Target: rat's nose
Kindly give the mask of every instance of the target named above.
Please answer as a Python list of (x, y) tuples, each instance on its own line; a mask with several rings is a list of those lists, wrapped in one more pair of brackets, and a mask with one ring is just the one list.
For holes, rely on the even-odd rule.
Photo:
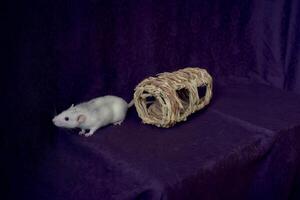
[(52, 120), (53, 124), (54, 123), (56, 122), (56, 118), (55, 116)]

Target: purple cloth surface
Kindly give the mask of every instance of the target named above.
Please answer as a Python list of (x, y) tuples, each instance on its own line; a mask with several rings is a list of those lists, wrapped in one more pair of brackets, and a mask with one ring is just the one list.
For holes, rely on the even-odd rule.
[[(134, 196), (140, 199), (166, 197), (173, 199), (187, 197), (193, 198), (203, 197), (208, 199), (244, 196), (251, 199), (299, 198), (300, 179), (299, 166), (299, 122), (298, 97), (293, 94), (271, 88), (267, 85), (300, 94), (300, 53), (299, 24), (300, 4), (298, 0), (277, 0), (271, 1), (251, 0), (207, 0), (195, 1), (165, 0), (126, 1), (96, 0), (30, 0), (20, 2), (4, 1), (2, 36), (5, 52), (1, 64), (1, 102), (4, 108), (0, 138), (1, 158), (0, 173), (5, 199), (92, 199), (104, 194), (103, 199)], [(224, 85), (216, 90), (212, 104), (204, 111), (191, 117), (189, 121), (171, 130), (163, 130), (141, 125), (135, 111), (131, 110), (123, 127), (108, 127), (102, 130), (91, 140), (68, 134), (55, 128), (51, 122), (53, 115), (69, 106), (98, 96), (113, 94), (131, 101), (135, 85), (148, 76), (165, 71), (174, 71), (185, 66), (197, 66), (205, 68), (212, 74), (215, 83)], [(266, 84), (259, 86), (240, 86), (240, 82)], [(178, 152), (178, 158), (172, 154)], [(200, 156), (194, 160), (196, 154)]]
[[(111, 126), (98, 130), (93, 137), (86, 138), (60, 130), (57, 142), (39, 170), (39, 179), (36, 183), (35, 194), (36, 199), (180, 199), (285, 199), (292, 198), (297, 187), (297, 181), (296, 176), (299, 171), (300, 141), (300, 108), (299, 104), (300, 96), (295, 95), (262, 85), (233, 85), (218, 87), (212, 104), (205, 110), (192, 115), (187, 122), (181, 123), (170, 129), (164, 129), (142, 124), (132, 109), (129, 116), (121, 126)], [(280, 113), (274, 107), (273, 102), (281, 106)], [(289, 112), (293, 109), (292, 115), (283, 115)], [(237, 109), (240, 116), (235, 115)]]

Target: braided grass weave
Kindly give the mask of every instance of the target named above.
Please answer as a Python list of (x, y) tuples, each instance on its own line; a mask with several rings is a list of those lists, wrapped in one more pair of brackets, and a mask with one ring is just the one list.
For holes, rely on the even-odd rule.
[[(145, 124), (151, 124), (160, 127), (168, 128), (181, 121), (185, 121), (189, 115), (201, 109), (210, 102), (212, 95), (212, 78), (205, 69), (188, 67), (171, 73), (169, 72), (161, 73), (154, 77), (149, 77), (138, 84), (135, 89), (134, 98), (134, 103), (139, 116)], [(204, 96), (199, 97), (198, 90), (200, 88), (206, 88)]]

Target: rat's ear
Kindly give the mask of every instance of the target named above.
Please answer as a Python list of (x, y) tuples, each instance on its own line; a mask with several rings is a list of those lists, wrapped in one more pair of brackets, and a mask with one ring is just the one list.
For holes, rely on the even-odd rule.
[(86, 121), (86, 116), (84, 114), (80, 114), (77, 118), (78, 123), (82, 123)]

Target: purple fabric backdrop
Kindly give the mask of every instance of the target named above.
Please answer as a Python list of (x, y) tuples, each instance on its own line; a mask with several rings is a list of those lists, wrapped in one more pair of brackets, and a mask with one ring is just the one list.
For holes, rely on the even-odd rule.
[[(2, 100), (5, 106), (4, 133), (1, 137), (4, 149), (3, 161), (7, 164), (0, 168), (6, 183), (4, 190), (17, 196), (31, 195), (32, 190), (28, 189), (32, 179), (36, 176), (45, 155), (52, 151), (57, 142), (58, 132), (50, 122), (56, 108), (59, 112), (71, 104), (106, 94), (118, 95), (129, 101), (132, 97), (134, 86), (145, 77), (166, 71), (172, 71), (187, 66), (199, 66), (208, 69), (218, 83), (239, 82), (258, 82), (300, 94), (300, 37), (299, 23), (300, 1), (293, 0), (259, 1), (238, 0), (224, 1), (219, 0), (203, 1), (105, 1), (92, 0), (80, 1), (68, 0), (64, 1), (46, 0), (45, 1), (7, 2), (7, 8), (4, 13), (5, 19), (4, 44), (8, 44), (4, 75), (0, 83), (4, 87)], [(240, 111), (227, 106), (231, 114)]]

